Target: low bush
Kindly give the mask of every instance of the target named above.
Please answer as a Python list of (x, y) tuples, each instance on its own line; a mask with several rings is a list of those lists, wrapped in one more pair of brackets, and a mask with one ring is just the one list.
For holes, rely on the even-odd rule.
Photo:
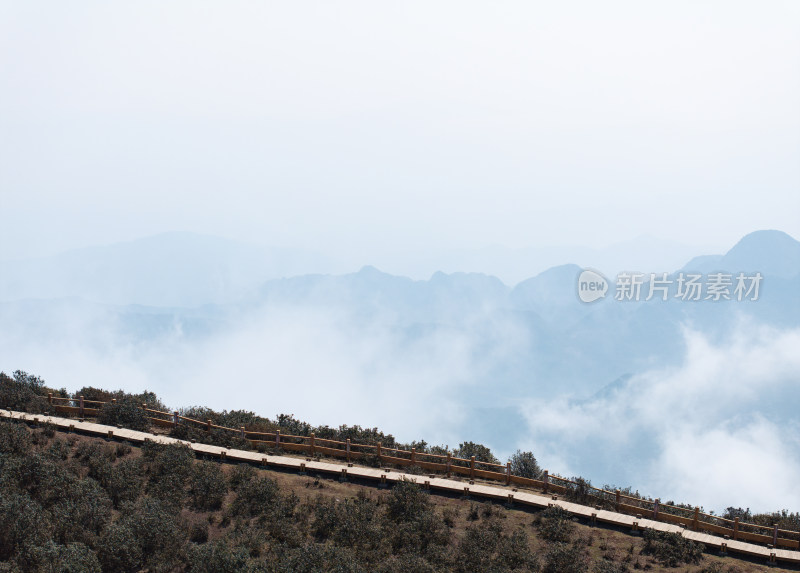
[(97, 419), (100, 424), (115, 426), (120, 425), (127, 428), (139, 431), (150, 431), (151, 423), (146, 413), (141, 407), (142, 402), (133, 396), (122, 396), (114, 403), (107, 403), (102, 405), (98, 414)]
[(231, 507), (232, 514), (238, 516), (253, 517), (264, 513), (271, 509), (271, 506), (278, 501), (279, 493), (277, 483), (272, 479), (265, 477), (257, 477), (246, 482), (240, 485)]
[(571, 514), (559, 506), (554, 505), (542, 511), (538, 518), (538, 530), (539, 536), (549, 541), (560, 542), (567, 542), (572, 534), (574, 527)]
[(543, 564), (541, 569), (541, 573), (585, 573), (588, 569), (588, 559), (582, 547), (577, 544), (553, 543), (547, 550), (544, 555)]
[(195, 464), (189, 479), (189, 497), (191, 506), (195, 509), (205, 511), (219, 509), (222, 505), (223, 500), (228, 491), (228, 481), (218, 463), (202, 461)]
[(646, 529), (643, 536), (645, 543), (641, 553), (651, 555), (663, 564), (670, 567), (675, 567), (687, 563), (698, 563), (702, 557), (704, 545), (692, 541), (683, 537), (677, 533), (663, 532), (652, 529)]
[(23, 454), (27, 452), (31, 449), (32, 443), (30, 431), (22, 424), (12, 422), (0, 421), (0, 454)]

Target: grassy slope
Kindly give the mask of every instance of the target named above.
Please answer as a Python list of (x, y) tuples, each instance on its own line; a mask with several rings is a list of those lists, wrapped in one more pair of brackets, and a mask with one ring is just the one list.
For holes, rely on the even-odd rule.
[[(778, 571), (783, 569), (746, 561), (730, 556), (725, 558), (706, 554), (698, 564), (683, 564), (676, 568), (665, 567), (651, 556), (642, 553), (644, 542), (641, 537), (617, 530), (591, 526), (574, 521), (568, 543), (586, 556), (590, 562), (589, 570), (597, 570), (602, 565), (615, 566), (617, 571), (632, 570), (707, 572), (723, 571), (732, 572)], [(433, 495), (429, 496), (435, 516), (446, 521), (450, 534), (448, 549), (456, 555), (470, 531), (480, 527), (498, 527), (507, 535), (517, 531), (522, 532), (533, 554), (543, 563), (545, 554), (552, 549), (554, 542), (545, 540), (542, 535), (541, 513), (532, 512), (468, 500)], [(296, 495), (299, 500), (298, 509), (293, 516), (299, 523), (298, 529), (304, 537), (303, 543), (317, 544), (308, 524), (313, 520), (313, 508), (327, 502), (343, 503), (347, 500), (360, 500), (384, 509), (392, 493), (371, 486), (257, 468), (257, 476), (267, 476), (276, 482), (283, 496)], [(257, 516), (249, 518), (232, 515), (231, 508), (238, 494), (228, 490), (220, 509), (209, 511), (200, 511), (184, 506), (180, 511), (180, 527), (188, 533), (195, 524), (208, 529), (208, 545), (220, 540), (229, 544), (241, 543), (243, 524), (245, 531), (251, 522), (256, 528)], [(60, 462), (83, 478), (89, 473), (85, 461), (78, 461), (76, 454), (83, 444), (94, 442), (104, 448), (106, 444), (102, 439), (55, 432), (52, 437), (37, 429), (34, 450), (46, 451), (54, 441), (66, 441), (70, 450), (66, 460)], [(125, 460), (142, 456), (141, 448), (135, 448), (113, 461), (114, 466)], [(251, 554), (269, 554), (270, 548), (266, 545), (251, 549)], [(220, 468), (228, 478), (235, 470), (235, 466), (222, 464)], [(112, 513), (112, 522), (119, 520), (122, 514), (116, 508)], [(323, 542), (329, 546), (335, 544), (333, 538)], [(187, 547), (194, 547), (198, 544), (188, 542)], [(179, 565), (177, 570), (186, 569)]]

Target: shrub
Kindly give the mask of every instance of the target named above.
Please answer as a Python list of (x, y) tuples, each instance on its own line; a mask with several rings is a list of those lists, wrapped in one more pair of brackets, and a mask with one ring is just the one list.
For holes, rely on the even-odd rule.
[(45, 571), (56, 571), (60, 573), (101, 573), (101, 567), (95, 552), (83, 543), (72, 543), (65, 545), (58, 545), (50, 541), (44, 545), (31, 550), (29, 559), (38, 563), (38, 570)]
[(138, 571), (144, 563), (144, 558), (142, 548), (132, 528), (128, 524), (116, 523), (105, 531), (100, 541), (100, 551), (99, 558), (104, 571)]
[(530, 549), (527, 538), (524, 532), (520, 530), (516, 530), (510, 535), (504, 535), (497, 549), (497, 562), (505, 570), (523, 569), (538, 570), (538, 562), (535, 556)]
[(537, 461), (532, 452), (524, 452), (517, 450), (515, 454), (510, 459), (512, 474), (531, 479), (538, 479), (541, 477), (542, 471)]
[(477, 462), (483, 462), (497, 464), (499, 463), (498, 459), (494, 456), (489, 448), (481, 444), (470, 442), (463, 442), (458, 448), (453, 451), (453, 456), (458, 458), (469, 459), (473, 456), (475, 456)]
[(40, 397), (46, 393), (43, 379), (18, 370), (13, 373), (13, 378), (0, 371), (0, 408), (33, 413), (49, 413), (53, 409)]
[(234, 515), (250, 517), (262, 514), (269, 510), (272, 505), (278, 500), (279, 494), (277, 483), (272, 479), (265, 477), (259, 477), (248, 481), (241, 485), (238, 489), (236, 497), (232, 503), (231, 510)]
[(592, 501), (591, 490), (591, 482), (585, 478), (579, 477), (572, 477), (570, 481), (575, 483), (567, 483), (565, 495), (568, 500), (586, 505), (590, 505)]
[(95, 536), (99, 535), (109, 522), (111, 518), (111, 501), (96, 481), (89, 479), (72, 479), (63, 484), (57, 492), (58, 498), (47, 508), (52, 517), (54, 531), (53, 536), (54, 540), (60, 543), (81, 542), (89, 544), (93, 542)]
[(544, 556), (544, 563), (540, 573), (584, 573), (588, 568), (587, 557), (579, 545), (570, 545), (563, 543), (554, 543), (546, 552)]
[(156, 499), (144, 497), (134, 505), (126, 506), (123, 510), (123, 516), (114, 524), (106, 530), (101, 541), (101, 562), (106, 570), (137, 570), (149, 565), (157, 565), (159, 570), (168, 570), (177, 562), (180, 549), (186, 540), (186, 536), (179, 524), (175, 513), (170, 506)]
[(238, 491), (239, 487), (255, 478), (257, 474), (256, 470), (250, 464), (243, 463), (234, 467), (230, 474), (229, 480), (230, 488), (234, 491)]
[(247, 551), (242, 548), (232, 548), (222, 541), (218, 541), (212, 544), (197, 545), (189, 551), (189, 561), (190, 565), (188, 570), (192, 573), (238, 573), (247, 569), (248, 557)]
[(88, 475), (99, 482), (102, 486), (106, 487), (110, 478), (112, 471), (112, 463), (116, 458), (116, 453), (115, 448), (105, 443), (94, 440), (87, 440), (79, 443), (75, 451), (75, 457), (84, 466), (89, 470)]
[(676, 567), (685, 563), (698, 563), (702, 557), (703, 545), (687, 539), (676, 533), (658, 531), (651, 529), (646, 529), (643, 536), (645, 543), (641, 553), (651, 555), (664, 565), (671, 567)]
[(315, 517), (312, 523), (312, 530), (318, 539), (323, 540), (330, 538), (336, 545), (350, 547), (373, 549), (379, 545), (382, 535), (380, 524), (375, 505), (368, 500), (364, 499), (351, 500), (347, 499), (340, 502), (335, 500), (319, 501), (315, 508)]
[(228, 490), (228, 482), (219, 465), (215, 463), (202, 461), (195, 464), (189, 480), (189, 496), (192, 507), (199, 510), (215, 510), (221, 507), (224, 497)]
[(543, 538), (550, 541), (563, 542), (567, 542), (573, 531), (574, 527), (571, 514), (559, 506), (554, 505), (544, 510), (539, 516), (538, 529), (539, 535)]
[(158, 444), (154, 442), (146, 442), (143, 448), (144, 459), (150, 460), (148, 469), (150, 476), (147, 488), (149, 494), (171, 505), (175, 508), (180, 508), (183, 504), (187, 482), (193, 471), (194, 452), (187, 446), (183, 444)]
[(434, 547), (448, 545), (450, 538), (450, 532), (443, 519), (434, 510), (428, 494), (413, 482), (403, 481), (396, 484), (392, 489), (386, 501), (386, 514), (389, 521), (387, 533), (394, 553), (413, 552), (427, 552)]
[(431, 510), (431, 504), (429, 496), (414, 482), (404, 480), (395, 484), (392, 489), (387, 501), (387, 512), (390, 519), (396, 522), (408, 522), (413, 521), (420, 515)]
[(7, 560), (13, 556), (19, 548), (25, 545), (35, 546), (44, 543), (49, 536), (49, 517), (39, 504), (32, 500), (28, 494), (12, 492), (4, 492), (0, 499), (0, 561)]
[(106, 490), (113, 504), (114, 508), (119, 509), (125, 502), (132, 502), (139, 498), (143, 490), (146, 477), (144, 473), (144, 465), (141, 459), (132, 458), (123, 460), (113, 466), (106, 486)]
[(605, 559), (601, 559), (595, 563), (593, 570), (594, 573), (629, 573), (630, 569), (625, 563), (617, 563)]
[(4, 421), (0, 423), (0, 454), (4, 453), (9, 454), (23, 454), (30, 451), (32, 444), (30, 433), (24, 425), (16, 423)]
[(478, 525), (473, 525), (467, 528), (463, 538), (458, 545), (457, 556), (457, 561), (459, 565), (459, 571), (486, 571), (492, 569), (493, 556), (501, 537), (501, 530), (497, 523), (483, 523)]
[(71, 452), (71, 448), (67, 441), (60, 439), (55, 439), (50, 445), (47, 451), (48, 455), (57, 460), (66, 460), (69, 456)]
[(97, 419), (100, 424), (115, 426), (120, 425), (127, 428), (139, 431), (149, 431), (151, 424), (146, 412), (141, 407), (142, 402), (131, 396), (127, 395), (117, 399), (116, 403), (109, 403), (103, 404), (99, 411)]

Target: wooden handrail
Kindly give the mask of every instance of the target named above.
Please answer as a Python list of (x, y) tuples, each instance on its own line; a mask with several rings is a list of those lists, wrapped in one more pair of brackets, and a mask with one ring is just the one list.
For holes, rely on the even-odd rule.
[[(342, 441), (316, 437), (313, 433), (309, 436), (282, 434), (278, 428), (273, 432), (262, 432), (248, 431), (244, 428), (244, 438), (253, 443), (300, 448), (313, 454), (320, 449), (329, 454), (343, 457), (364, 455), (366, 450), (375, 451), (379, 458), (408, 465), (412, 462), (439, 466), (447, 473), (455, 472), (473, 476), (477, 470), (482, 478), (513, 483), (523, 483), (546, 489), (549, 485), (564, 488), (559, 484), (584, 485), (593, 497), (608, 501), (614, 500), (615, 506), (623, 500), (646, 506), (640, 509), (651, 511), (655, 506), (655, 500), (602, 489), (586, 484), (582, 484), (556, 474), (546, 474), (544, 481), (527, 478), (511, 474), (510, 466), (455, 457), (450, 454), (419, 453), (394, 447), (390, 448), (376, 444), (352, 444), (349, 439)], [(700, 529), (704, 524), (729, 531), (734, 538), (743, 534), (754, 535), (771, 541), (777, 531), (776, 542), (788, 542), (800, 546), (800, 531), (779, 529), (775, 525), (769, 526), (735, 520), (701, 512), (697, 507), (689, 508), (659, 503), (659, 516), (669, 516), (673, 519), (684, 519), (689, 526), (695, 521)], [(213, 429), (242, 434), (242, 428), (230, 428), (172, 413), (149, 408), (144, 404), (144, 411), (167, 418), (151, 418), (161, 422), (177, 420), (195, 424), (207, 429)], [(59, 406), (55, 403), (79, 404), (79, 398), (53, 396), (51, 392), (46, 396), (38, 396), (56, 407), (73, 408), (67, 411), (74, 412), (78, 406)], [(117, 400), (106, 401), (82, 399), (83, 404), (106, 404)], [(685, 517), (671, 514), (669, 510), (685, 513)], [(256, 440), (253, 436), (265, 436), (270, 440)], [(752, 530), (764, 530), (771, 535), (756, 533)], [(291, 440), (300, 440), (301, 443), (292, 443)]]

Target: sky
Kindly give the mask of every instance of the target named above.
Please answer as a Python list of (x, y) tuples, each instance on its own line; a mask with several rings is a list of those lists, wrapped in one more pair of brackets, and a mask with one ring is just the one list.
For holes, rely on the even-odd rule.
[(48, 255), (71, 248), (124, 241), (171, 230), (207, 233), (259, 244), (307, 248), (358, 259), (389, 251), (568, 245), (599, 247), (645, 235), (689, 245), (731, 245), (750, 230), (775, 228), (800, 237), (800, 8), (795, 2), (498, 2), (295, 2), (209, 1), (60, 2), (0, 0), (0, 260)]
[[(522, 262), (539, 248), (568, 246), (599, 249), (648, 237), (638, 252), (671, 251), (673, 258), (642, 259), (643, 272), (673, 271), (694, 255), (723, 253), (752, 230), (778, 229), (800, 239), (800, 4), (794, 1), (420, 2), (139, 0), (135, 2), (0, 0), (0, 262), (173, 232), (200, 233), (258, 245), (306, 249), (348, 262), (346, 270), (393, 259), (396, 266), (380, 269), (428, 278), (434, 270), (490, 270), (511, 284), (534, 274)], [(361, 333), (322, 309), (279, 309), (197, 342), (175, 324), (174, 331), (133, 345), (111, 335), (125, 326), (109, 307), (69, 301), (1, 305), (0, 335), (3, 369), (24, 368), (72, 391), (84, 384), (156, 390), (177, 407), (189, 393), (197, 403), (238, 408), (221, 400), (248, 396), (245, 406), (271, 416), (277, 399), (314, 423), (371, 423), (405, 438), (457, 443), (464, 412), (446, 397), (464, 389), (480, 363), (472, 333), (428, 334), (400, 343), (394, 330), (379, 320)], [(622, 470), (600, 468), (594, 480), (628, 480), (643, 490), (721, 508), (730, 502), (761, 509), (800, 506), (794, 487), (800, 474), (800, 445), (767, 415), (774, 403), (749, 411), (754, 394), (778, 401), (796, 386), (798, 331), (766, 331), (717, 347), (697, 333), (686, 333), (687, 356), (672, 370), (638, 371), (625, 388), (630, 399), (579, 404), (533, 396), (524, 404), (531, 441), (510, 445), (533, 449), (552, 471), (581, 473), (600, 436), (612, 436), (613, 460), (624, 460), (645, 429), (657, 447)], [(516, 329), (498, 326), (499, 363), (526, 342)], [(753, 476), (736, 474), (743, 460), (776, 476), (768, 491)], [(320, 399), (294, 405), (294, 388), (280, 380), (300, 381)], [(552, 411), (569, 431), (555, 437), (540, 411)], [(585, 260), (550, 260), (541, 264), (600, 263), (594, 253)], [(414, 416), (420, 400), (443, 405)], [(485, 268), (459, 269), (464, 260), (480, 260)]]

